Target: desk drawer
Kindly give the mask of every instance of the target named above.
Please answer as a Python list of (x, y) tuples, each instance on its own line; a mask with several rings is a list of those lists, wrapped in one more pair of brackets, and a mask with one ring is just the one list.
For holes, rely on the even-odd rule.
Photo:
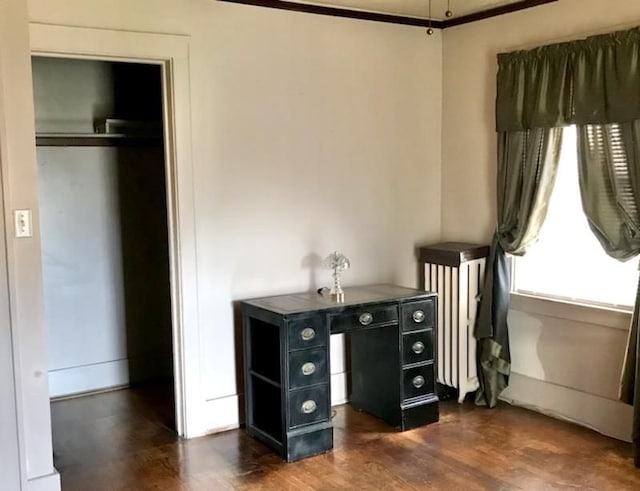
[(312, 317), (294, 320), (288, 322), (287, 326), (289, 342), (289, 350), (319, 347), (327, 345), (327, 329), (324, 315), (319, 314)]
[(403, 399), (410, 399), (434, 393), (434, 364), (428, 364), (426, 365), (420, 366), (403, 370)]
[(413, 364), (428, 361), (433, 359), (433, 329), (405, 334), (402, 335), (402, 361), (403, 365)]
[(403, 304), (401, 308), (402, 313), (403, 331), (411, 331), (431, 328), (434, 326), (435, 316), (435, 302), (433, 298), (431, 299)]
[(291, 428), (299, 426), (328, 420), (330, 408), (328, 386), (324, 385), (295, 390), (289, 392), (289, 404), (290, 426)]
[(339, 333), (364, 328), (378, 327), (382, 325), (388, 325), (397, 324), (399, 319), (397, 305), (378, 307), (380, 306), (371, 307), (363, 307), (349, 310), (339, 314), (332, 315), (330, 318), (330, 329), (331, 333)]
[(301, 350), (289, 354), (289, 388), (292, 389), (328, 382), (327, 371), (327, 351), (324, 347), (319, 349)]

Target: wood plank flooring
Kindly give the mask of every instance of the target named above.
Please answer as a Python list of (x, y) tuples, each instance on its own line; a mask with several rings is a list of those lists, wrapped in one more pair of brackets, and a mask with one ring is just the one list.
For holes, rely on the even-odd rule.
[(289, 464), (284, 463), (266, 447), (238, 430), (180, 442), (170, 428), (170, 419), (156, 396), (137, 390), (122, 390), (98, 395), (52, 403), (55, 464), (61, 475), (64, 490), (311, 490), (427, 490), (553, 490), (557, 489), (640, 490), (640, 470), (634, 468), (630, 445), (605, 437), (586, 429), (522, 409), (503, 404), (493, 410), (447, 401), (441, 403), (441, 419), (439, 423), (400, 434), (374, 417), (354, 411), (347, 405), (335, 408), (334, 452)]

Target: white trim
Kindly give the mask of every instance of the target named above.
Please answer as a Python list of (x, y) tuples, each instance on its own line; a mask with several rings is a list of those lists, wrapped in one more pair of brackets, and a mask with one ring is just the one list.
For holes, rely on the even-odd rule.
[[(4, 151), (0, 140), (0, 290), (0, 432), (3, 437), (0, 441), (0, 468), (4, 485), (11, 486), (17, 486), (21, 489), (26, 489), (25, 482), (26, 478), (24, 466), (25, 458), (20, 444), (23, 438), (17, 410), (18, 406), (18, 395), (16, 390), (17, 376), (17, 365), (15, 361), (15, 345), (13, 341), (13, 329), (10, 313), (6, 242), (6, 230), (4, 224), (4, 214), (5, 205), (2, 184), (2, 155)], [(2, 132), (4, 120), (3, 102), (0, 96), (0, 135)], [(2, 94), (2, 81), (0, 77), (0, 94)]]
[(619, 401), (580, 391), (512, 372), (510, 378), (510, 386), (501, 394), (500, 399), (514, 405), (520, 406), (556, 418), (572, 422), (617, 439), (630, 442), (633, 413), (633, 408)]
[(60, 477), (57, 471), (55, 471), (52, 473), (44, 476), (40, 476), (36, 478), (30, 479), (27, 481), (28, 491), (59, 491), (61, 488)]
[(129, 384), (129, 359), (118, 360), (49, 371), (49, 392), (51, 398), (61, 397), (86, 392), (102, 391), (109, 388), (125, 386)]
[(239, 408), (239, 394), (227, 396), (206, 401), (204, 411), (203, 410), (205, 434), (215, 433), (238, 428), (240, 419)]
[(163, 68), (165, 119), (165, 134), (170, 247), (174, 353), (174, 367), (176, 394), (176, 421), (179, 435), (189, 438), (202, 435), (203, 431), (200, 367), (194, 190), (191, 148), (190, 82), (189, 75), (189, 37), (185, 36), (62, 26), (32, 23), (30, 27), (31, 50), (33, 55), (115, 60), (161, 64)]
[[(45, 374), (47, 366), (39, 358), (44, 352), (37, 343), (43, 332), (41, 293), (38, 289), (39, 266), (32, 263), (40, 258), (38, 241), (31, 239), (13, 240), (12, 209), (33, 209), (35, 193), (26, 186), (21, 186), (35, 169), (35, 151), (28, 137), (33, 135), (33, 100), (28, 55), (27, 5), (19, 0), (0, 1), (0, 167), (1, 181), (0, 198), (1, 202), (0, 263), (0, 305), (1, 343), (12, 352), (7, 356), (4, 352), (0, 355), (3, 361), (3, 383), (8, 382), (7, 393), (2, 394), (3, 400), (0, 405), (9, 410), (1, 415), (3, 426), (8, 425), (0, 445), (8, 450), (2, 452), (3, 468), (0, 488), (27, 490), (28, 475), (49, 473), (54, 471), (52, 462), (47, 383)], [(33, 225), (37, 228), (37, 216)], [(51, 490), (61, 489), (59, 485)]]
[(574, 303), (557, 299), (552, 299), (512, 292), (510, 298), (510, 308), (516, 310), (532, 314), (540, 315), (618, 329), (629, 331), (632, 313), (628, 311), (607, 307)]
[[(2, 187), (2, 159), (3, 149), (0, 140), (0, 309), (0, 433), (3, 437), (0, 441), (0, 468), (3, 484), (7, 486), (17, 486), (21, 489), (26, 489), (25, 458), (20, 445), (23, 439), (18, 410), (18, 395), (16, 390), (17, 376), (17, 366), (14, 355), (15, 349), (13, 338), (9, 299), (9, 286), (7, 266), (6, 235), (6, 230), (4, 226), (4, 193)], [(0, 97), (0, 134), (4, 122), (2, 97)], [(2, 94), (2, 81), (0, 77), (0, 94)]]

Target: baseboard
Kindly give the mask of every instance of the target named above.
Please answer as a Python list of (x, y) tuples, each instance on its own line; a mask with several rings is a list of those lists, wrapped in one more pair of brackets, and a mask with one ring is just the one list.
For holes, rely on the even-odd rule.
[(587, 427), (604, 435), (625, 441), (630, 442), (633, 413), (632, 407), (618, 401), (580, 391), (512, 372), (510, 378), (510, 385), (503, 393), (500, 398), (506, 402)]
[(203, 412), (203, 426), (204, 430), (203, 434), (208, 434), (220, 432), (238, 428), (240, 423), (240, 400), (238, 395), (232, 395), (205, 401)]
[(331, 374), (331, 406), (341, 405), (348, 402), (348, 372), (337, 373)]
[(108, 393), (125, 389), (130, 388), (129, 384), (125, 385), (122, 385), (110, 387), (103, 389), (93, 390), (85, 392), (81, 392), (60, 396), (50, 397), (50, 402), (57, 402), (90, 396)]
[(57, 471), (54, 470), (54, 472), (45, 476), (41, 476), (27, 480), (28, 491), (61, 491), (61, 486), (60, 477)]
[(49, 376), (50, 397), (59, 397), (74, 394), (99, 390), (126, 385), (129, 383), (129, 374), (128, 361), (126, 360), (120, 360), (50, 371)]

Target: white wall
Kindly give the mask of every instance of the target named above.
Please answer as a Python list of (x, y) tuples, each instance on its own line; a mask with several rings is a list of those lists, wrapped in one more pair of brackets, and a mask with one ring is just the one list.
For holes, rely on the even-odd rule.
[(33, 57), (32, 62), (35, 120), (37, 133), (94, 133), (94, 121), (114, 116), (115, 101), (113, 68), (111, 63), (88, 60), (75, 60), (41, 57)]
[[(640, 3), (633, 0), (606, 2), (595, 0), (560, 0), (554, 3), (475, 23), (445, 30), (443, 42), (443, 130), (442, 229), (444, 239), (489, 242), (495, 227), (495, 192), (496, 142), (494, 116), (496, 54), (633, 26), (640, 24)], [(576, 316), (574, 310), (546, 303), (522, 302), (509, 315), (514, 376), (504, 396), (518, 403), (573, 420), (620, 438), (630, 438), (631, 409), (615, 400), (626, 337), (627, 316), (597, 312)]]
[[(48, 398), (46, 333), (43, 320), (42, 283), (38, 226), (33, 105), (31, 81), (27, 9), (25, 2), (18, 0), (3, 0), (0, 4), (0, 162), (2, 166), (3, 207), (7, 252), (7, 273), (0, 272), (0, 281), (8, 281), (10, 294), (11, 330), (16, 378), (16, 404), (22, 453), (21, 472), (26, 480), (25, 489), (60, 489), (59, 478), (53, 467), (50, 418)], [(34, 211), (35, 237), (16, 239), (13, 234), (13, 209), (30, 209)], [(3, 441), (3, 447), (12, 443)]]
[(238, 423), (237, 337), (238, 321), (233, 312), (233, 300), (266, 294), (305, 290), (329, 283), (329, 272), (318, 269), (317, 262), (336, 248), (351, 257), (353, 267), (345, 275), (345, 285), (387, 281), (417, 287), (416, 246), (440, 239), (441, 36), (425, 37), (424, 29), (271, 10), (202, 0), (132, 1), (126, 7), (95, 1), (29, 1), (30, 21), (148, 32), (164, 32), (190, 35), (190, 61), (198, 275), (203, 394), (208, 431)]
[(118, 157), (116, 148), (94, 148), (40, 147), (37, 152), (38, 161), (45, 313), (49, 337), (49, 363), (50, 395), (54, 397), (122, 385), (129, 383), (120, 215), (118, 189)]

